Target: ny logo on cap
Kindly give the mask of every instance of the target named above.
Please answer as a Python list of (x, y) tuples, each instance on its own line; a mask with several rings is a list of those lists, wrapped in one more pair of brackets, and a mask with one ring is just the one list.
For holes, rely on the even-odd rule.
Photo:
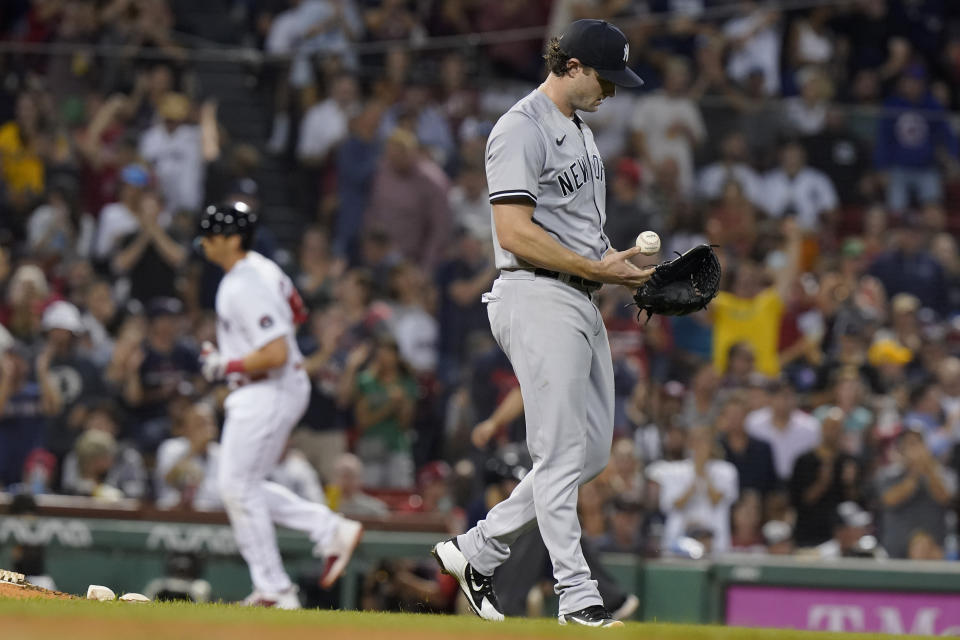
[(629, 53), (629, 45), (628, 43), (624, 45), (624, 49), (623, 58), (624, 63), (626, 63), (628, 59)]

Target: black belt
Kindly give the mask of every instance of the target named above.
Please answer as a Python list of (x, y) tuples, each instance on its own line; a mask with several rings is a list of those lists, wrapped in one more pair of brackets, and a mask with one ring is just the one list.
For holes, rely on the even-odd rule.
[(511, 271), (532, 271), (535, 275), (555, 279), (568, 285), (588, 295), (588, 296), (602, 287), (603, 283), (573, 275), (559, 272), (543, 268), (521, 268), (509, 269)]

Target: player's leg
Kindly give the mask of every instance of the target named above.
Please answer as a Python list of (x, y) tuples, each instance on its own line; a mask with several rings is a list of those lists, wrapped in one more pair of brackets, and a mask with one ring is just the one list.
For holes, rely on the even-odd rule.
[(338, 524), (342, 517), (331, 510), (326, 505), (305, 500), (280, 484), (264, 480), (262, 489), (266, 496), (270, 519), (275, 523), (285, 527), (306, 533), (312, 542), (322, 547), (330, 542)]
[(228, 398), (227, 411), (221, 442), (218, 471), (218, 484), (240, 553), (248, 565), (255, 590), (265, 594), (276, 594), (288, 591), (292, 584), (282, 565), (266, 494), (263, 489), (265, 477), (276, 463), (276, 457), (267, 461), (264, 450), (275, 436), (274, 419), (280, 410), (275, 394), (266, 390), (244, 390), (244, 396)]
[[(548, 344), (541, 344), (526, 352), (529, 357), (543, 360), (542, 364), (533, 368), (536, 372), (533, 394), (537, 406), (538, 420), (532, 433), (528, 424), (528, 445), (535, 460), (540, 462), (533, 484), (534, 502), (538, 525), (550, 556), (556, 581), (555, 590), (560, 598), (559, 610), (562, 615), (602, 603), (595, 581), (590, 578), (590, 571), (580, 547), (581, 530), (577, 513), (578, 492), (588, 459), (587, 414), (588, 378), (593, 349), (581, 330), (552, 335)], [(568, 311), (571, 326), (583, 326), (586, 315), (583, 309), (571, 307)]]
[[(327, 568), (321, 580), (322, 586), (329, 587), (340, 577), (363, 534), (363, 527), (358, 522), (342, 517), (324, 505), (302, 498), (283, 486), (264, 480), (260, 486), (269, 510), (269, 516), (274, 523), (306, 533), (315, 544), (314, 554), (327, 557)], [(273, 460), (272, 468), (281, 458), (290, 434), (302, 416), (309, 401), (309, 380), (304, 376), (297, 376), (284, 385), (277, 400), (281, 410), (277, 416), (275, 436), (264, 444), (261, 454), (265, 460)]]
[[(532, 469), (514, 489), (508, 498), (493, 507), (484, 519), (471, 529), (457, 538), (457, 544), (468, 562), (480, 573), (488, 576), (510, 556), (510, 544), (536, 524), (536, 515), (533, 502), (533, 486), (538, 464), (535, 458)], [(524, 364), (511, 355), (513, 340), (513, 319), (517, 302), (522, 299), (524, 284), (502, 276), (494, 284), (493, 290), (485, 296), (489, 320), (494, 337), (509, 359), (519, 380), (524, 400), (525, 419), (529, 439), (530, 426), (537, 421), (534, 402), (527, 402), (528, 390), (518, 370)]]
[(520, 382), (527, 421), (527, 441), (535, 467), (508, 499), (498, 505), (472, 530), (460, 538), (464, 553), (472, 564), (482, 571), (508, 557), (508, 544), (531, 525), (531, 515), (535, 517), (552, 561), (563, 613), (602, 603), (580, 548), (580, 528), (576, 510), (577, 492), (583, 473), (587, 452), (586, 394), (593, 355), (590, 339), (602, 330), (595, 308), (584, 295), (560, 283), (513, 282), (508, 283), (501, 299), (488, 308), (495, 335), (509, 357)]
[(607, 466), (611, 452), (614, 424), (615, 397), (613, 364), (606, 330), (601, 325), (599, 332), (591, 337), (593, 352), (586, 397), (586, 422), (587, 455), (580, 484), (585, 484), (601, 473)]

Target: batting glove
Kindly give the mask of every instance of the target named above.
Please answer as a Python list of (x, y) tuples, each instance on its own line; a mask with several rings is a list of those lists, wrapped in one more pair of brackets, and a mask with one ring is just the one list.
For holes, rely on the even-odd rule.
[(244, 373), (243, 359), (229, 360), (219, 353), (215, 346), (209, 342), (204, 342), (200, 356), (201, 372), (204, 378), (209, 382), (214, 382), (225, 379), (228, 375), (236, 373)]
[(225, 377), (227, 361), (219, 352), (213, 344), (209, 342), (203, 342), (200, 358), (201, 372), (204, 378), (209, 382), (213, 382), (221, 380)]

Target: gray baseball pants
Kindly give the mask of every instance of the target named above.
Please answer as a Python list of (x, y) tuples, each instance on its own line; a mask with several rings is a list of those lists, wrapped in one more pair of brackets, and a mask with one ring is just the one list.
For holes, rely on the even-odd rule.
[(525, 271), (504, 271), (484, 298), (495, 339), (507, 355), (519, 380), (524, 403), (528, 447), (534, 465), (508, 498), (491, 509), (486, 518), (458, 538), (458, 544), (473, 568), (488, 576), (510, 556), (510, 544), (531, 527), (537, 524), (551, 559), (561, 615), (603, 603), (580, 547), (581, 530), (577, 512), (578, 487), (598, 475), (608, 464), (613, 432), (614, 384), (610, 347), (599, 310), (586, 294), (562, 282)]

